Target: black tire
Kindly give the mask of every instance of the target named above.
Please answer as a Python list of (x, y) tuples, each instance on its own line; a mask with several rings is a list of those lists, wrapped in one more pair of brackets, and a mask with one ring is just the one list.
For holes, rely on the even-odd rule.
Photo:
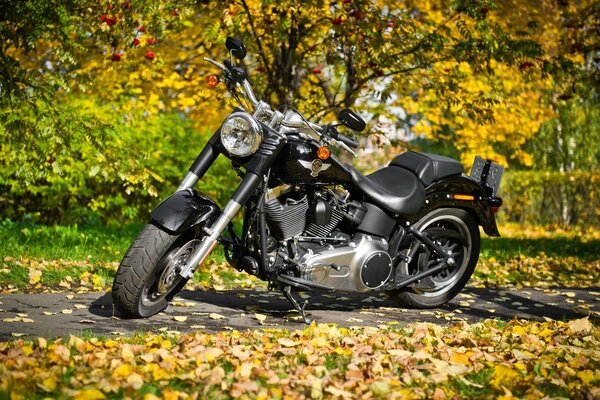
[(191, 233), (180, 235), (172, 235), (163, 231), (154, 225), (148, 224), (142, 230), (132, 244), (120, 264), (113, 283), (112, 292), (113, 303), (120, 316), (126, 318), (145, 318), (156, 314), (165, 309), (173, 296), (181, 290), (188, 280), (181, 277), (178, 273), (182, 264), (198, 242)]
[[(414, 224), (415, 227), (427, 233), (430, 238), (435, 241), (448, 251), (452, 251), (456, 264), (431, 277), (422, 280), (410, 286), (407, 290), (389, 292), (403, 306), (409, 308), (433, 308), (441, 306), (453, 298), (462, 290), (469, 280), (479, 259), (480, 237), (478, 225), (470, 213), (461, 209), (441, 208), (432, 211)], [(400, 262), (397, 267), (399, 272), (406, 275), (414, 274), (417, 270), (422, 271), (440, 264), (428, 249), (421, 249), (409, 264), (405, 262)], [(414, 242), (411, 246), (416, 246), (421, 244)], [(410, 248), (402, 252), (407, 255)]]

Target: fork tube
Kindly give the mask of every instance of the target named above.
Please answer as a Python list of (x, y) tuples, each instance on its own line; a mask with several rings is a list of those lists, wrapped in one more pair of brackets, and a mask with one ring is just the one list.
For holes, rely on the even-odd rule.
[(228, 202), (219, 218), (209, 227), (204, 227), (204, 236), (200, 244), (190, 256), (184, 268), (179, 274), (185, 278), (191, 278), (197, 266), (204, 262), (217, 243), (218, 239), (225, 228), (262, 182), (262, 179), (256, 174), (248, 172), (234, 193), (231, 200)]
[(196, 159), (190, 167), (188, 172), (180, 184), (177, 190), (183, 190), (191, 188), (203, 177), (220, 153), (218, 145), (219, 143), (220, 129), (215, 132), (215, 133), (209, 140)]

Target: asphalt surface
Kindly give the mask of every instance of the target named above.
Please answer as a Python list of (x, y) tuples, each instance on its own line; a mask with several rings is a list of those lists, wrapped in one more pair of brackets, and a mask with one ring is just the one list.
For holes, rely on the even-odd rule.
[[(40, 337), (52, 338), (90, 331), (96, 335), (111, 336), (128, 335), (151, 331), (177, 331), (182, 332), (197, 331), (214, 332), (224, 330), (251, 330), (265, 328), (303, 329), (305, 325), (281, 293), (253, 290), (232, 290), (228, 291), (182, 291), (165, 311), (151, 318), (132, 320), (121, 319), (115, 316), (110, 293), (69, 294), (65, 293), (41, 294), (0, 294), (0, 341), (12, 340), (18, 337)], [(306, 309), (310, 318), (319, 323), (335, 323), (341, 326), (376, 326), (384, 324), (397, 324), (404, 325), (418, 321), (446, 324), (462, 320), (474, 322), (486, 318), (509, 320), (514, 318), (568, 320), (589, 316), (596, 325), (600, 320), (600, 287), (585, 288), (521, 289), (488, 289), (467, 287), (453, 300), (440, 308), (428, 310), (410, 310), (400, 308), (394, 300), (382, 294), (355, 294), (323, 295), (311, 293), (294, 294), (310, 301)]]

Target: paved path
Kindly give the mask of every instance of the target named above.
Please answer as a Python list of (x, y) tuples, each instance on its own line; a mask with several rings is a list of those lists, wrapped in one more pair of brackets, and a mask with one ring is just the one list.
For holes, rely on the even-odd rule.
[[(226, 291), (183, 291), (166, 311), (148, 319), (138, 320), (124, 320), (113, 317), (111, 294), (100, 293), (78, 294), (0, 294), (0, 340), (10, 340), (21, 334), (25, 336), (42, 336), (50, 338), (89, 330), (98, 335), (127, 335), (141, 332), (165, 330), (176, 330), (182, 332), (199, 330), (211, 332), (227, 329), (247, 330), (268, 327), (301, 329), (305, 326), (282, 295), (275, 292), (240, 290)], [(336, 323), (342, 326), (373, 326), (390, 323), (406, 324), (418, 321), (448, 323), (462, 319), (473, 321), (488, 318), (512, 319), (516, 317), (538, 320), (549, 318), (560, 320), (569, 320), (591, 315), (596, 324), (600, 319), (600, 287), (576, 289), (572, 288), (546, 289), (491, 289), (467, 288), (448, 304), (441, 308), (430, 310), (408, 310), (399, 308), (393, 300), (381, 295), (327, 295), (307, 294), (302, 296), (310, 299), (307, 309), (311, 317), (320, 323)]]

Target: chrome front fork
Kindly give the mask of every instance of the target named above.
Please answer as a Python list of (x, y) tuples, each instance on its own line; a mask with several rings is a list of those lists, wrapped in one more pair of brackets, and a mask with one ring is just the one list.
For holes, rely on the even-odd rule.
[(205, 235), (200, 244), (190, 256), (185, 266), (180, 273), (181, 276), (185, 278), (191, 278), (193, 275), (196, 268), (205, 261), (208, 256), (217, 244), (220, 236), (229, 223), (241, 208), (243, 206), (234, 200), (230, 200), (226, 206), (222, 213), (212, 226), (204, 228), (204, 233)]

